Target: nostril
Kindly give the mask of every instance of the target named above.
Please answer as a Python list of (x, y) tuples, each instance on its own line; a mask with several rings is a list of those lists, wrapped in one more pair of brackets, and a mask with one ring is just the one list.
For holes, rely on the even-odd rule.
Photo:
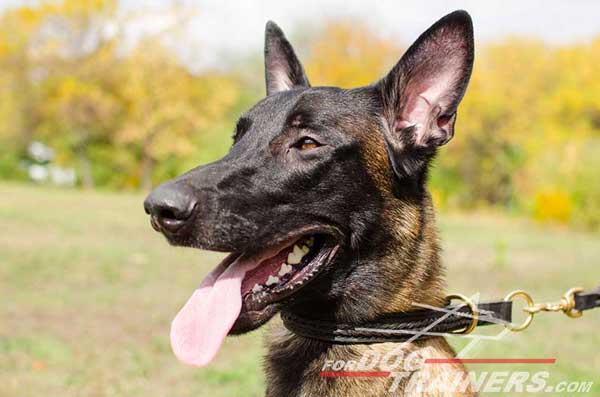
[(158, 218), (171, 220), (176, 221), (183, 221), (188, 219), (191, 215), (196, 205), (182, 205), (177, 207), (170, 205), (165, 205), (157, 208), (156, 215)]
[(169, 208), (165, 209), (160, 209), (158, 212), (157, 216), (160, 218), (165, 219), (176, 220), (180, 220), (180, 218), (176, 216), (174, 211), (171, 209), (167, 209)]

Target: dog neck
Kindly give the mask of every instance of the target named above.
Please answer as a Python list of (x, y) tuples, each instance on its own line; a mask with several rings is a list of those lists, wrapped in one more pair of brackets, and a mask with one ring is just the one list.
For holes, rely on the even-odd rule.
[[(404, 202), (386, 208), (386, 222), (361, 253), (346, 259), (350, 261), (343, 264), (354, 270), (347, 273), (345, 284), (347, 288), (333, 301), (318, 295), (311, 300), (304, 300), (288, 309), (299, 315), (315, 315), (339, 321), (368, 321), (385, 314), (419, 309), (413, 303), (443, 306), (444, 302), (442, 274), (436, 229), (430, 199), (429, 195), (418, 205), (411, 205)], [(302, 338), (278, 325), (272, 329), (268, 343), (269, 351), (266, 364), (267, 372), (268, 396), (344, 396), (389, 395), (393, 380), (387, 379), (322, 378), (319, 372), (327, 370), (327, 363), (338, 362), (360, 361), (367, 352), (377, 352), (382, 356), (394, 349), (400, 348), (408, 352), (417, 350), (433, 357), (451, 357), (455, 354), (443, 338), (436, 338), (408, 343), (381, 343), (366, 345), (342, 345)], [(402, 395), (406, 380), (396, 385), (395, 395)], [(461, 365), (451, 365), (443, 370), (465, 372)], [(375, 366), (374, 371), (383, 369)]]

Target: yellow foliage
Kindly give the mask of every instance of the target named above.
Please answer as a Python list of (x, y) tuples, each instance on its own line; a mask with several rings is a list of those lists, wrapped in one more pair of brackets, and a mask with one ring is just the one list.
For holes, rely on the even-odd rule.
[[(173, 32), (187, 32), (183, 23), (137, 41), (125, 40), (130, 16), (117, 14), (118, 0), (42, 0), (29, 6), (15, 7), (0, 13), (0, 147), (7, 148), (16, 159), (31, 140), (42, 140), (55, 148), (57, 159), (66, 165), (89, 159), (90, 169), (104, 178), (100, 183), (123, 187), (165, 179), (200, 162), (216, 159), (230, 146), (230, 133), (240, 112), (259, 99), (257, 86), (263, 84), (255, 57), (242, 58), (243, 68), (190, 71), (169, 43), (179, 43)], [(492, 43), (478, 42), (473, 77), (458, 113), (455, 137), (440, 153), (431, 174), (433, 200), (439, 206), (461, 206), (494, 205), (520, 209), (533, 202), (532, 216), (540, 220), (600, 224), (598, 206), (600, 169), (598, 163), (600, 143), (600, 36), (587, 42), (557, 46), (519, 36)], [(331, 20), (319, 31), (305, 36), (303, 62), (312, 85), (350, 87), (365, 85), (382, 78), (401, 56), (403, 43), (380, 36), (359, 20)], [(114, 34), (104, 35), (103, 23), (117, 27)], [(12, 175), (3, 164), (0, 156), (0, 175)], [(81, 49), (83, 42), (96, 42), (89, 48)], [(58, 24), (62, 33), (56, 34), (52, 24)], [(178, 15), (176, 5), (166, 11)]]
[(534, 219), (543, 222), (551, 221), (566, 224), (571, 220), (572, 208), (572, 202), (568, 194), (558, 189), (546, 189), (535, 194), (533, 212)]
[(74, 76), (67, 76), (58, 83), (56, 89), (45, 104), (48, 118), (58, 118), (57, 122), (64, 125), (68, 128), (87, 128), (91, 130), (101, 128), (110, 124), (117, 110), (117, 106), (115, 98), (108, 93), (103, 91), (100, 87), (92, 83), (78, 79)]
[(433, 204), (435, 208), (440, 209), (442, 210), (446, 208), (447, 204), (447, 197), (445, 193), (440, 189), (434, 187), (430, 189), (430, 192)]
[(233, 79), (224, 76), (214, 75), (196, 77), (175, 61), (176, 56), (165, 48), (157, 40), (149, 40), (142, 43), (134, 50), (123, 64), (121, 70), (123, 84), (118, 88), (126, 104), (123, 125), (115, 134), (118, 142), (140, 147), (144, 155), (156, 160), (163, 159), (176, 155), (183, 156), (191, 154), (194, 149), (193, 136), (200, 130), (205, 129), (224, 117), (224, 113), (237, 99), (239, 91)]
[(395, 44), (376, 35), (363, 24), (358, 21), (333, 21), (328, 24), (322, 32), (318, 34), (311, 44), (309, 50), (310, 58), (305, 66), (310, 80), (313, 85), (319, 85), (338, 86), (348, 88), (366, 85), (381, 77), (386, 70), (391, 68), (401, 51)]

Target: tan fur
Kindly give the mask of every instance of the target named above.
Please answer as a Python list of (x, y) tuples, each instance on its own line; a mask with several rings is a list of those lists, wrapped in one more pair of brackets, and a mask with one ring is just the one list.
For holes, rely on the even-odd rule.
[[(400, 349), (408, 354), (415, 351), (423, 358), (452, 358), (455, 354), (444, 338), (439, 337), (408, 343), (382, 343), (367, 345), (338, 345), (306, 339), (292, 334), (280, 324), (272, 328), (268, 340), (268, 353), (266, 365), (268, 397), (322, 397), (407, 396), (437, 396), (442, 397), (475, 395), (467, 378), (467, 374), (462, 364), (438, 364), (424, 365), (409, 376), (423, 379), (427, 385), (425, 393), (412, 389), (410, 380), (402, 381), (394, 392), (389, 391), (394, 379), (388, 377), (366, 378), (343, 377), (339, 378), (324, 378), (320, 375), (326, 360), (360, 360), (366, 352), (378, 352), (382, 356), (396, 349)], [(372, 308), (374, 316), (388, 313), (415, 310), (414, 302), (431, 305), (443, 306), (445, 301), (443, 271), (439, 256), (439, 244), (431, 198), (428, 194), (422, 202), (408, 202), (394, 197), (390, 181), (393, 177), (383, 139), (377, 131), (365, 134), (355, 130), (361, 142), (363, 164), (376, 183), (385, 199), (385, 223), (382, 227), (392, 231), (390, 248), (382, 254), (380, 271), (389, 276), (385, 287), (392, 291), (378, 306)], [(445, 393), (442, 387), (457, 376), (464, 380), (464, 393)], [(289, 365), (297, 365), (300, 369), (296, 372), (290, 372)], [(375, 371), (386, 371), (379, 366), (368, 370)], [(404, 369), (405, 362), (400, 362), (397, 368)], [(290, 391), (290, 385), (295, 383), (299, 386)]]
[[(476, 395), (468, 388), (464, 394), (434, 392), (422, 394), (414, 391), (406, 390), (406, 382), (402, 383), (394, 393), (389, 392), (393, 379), (387, 378), (321, 378), (319, 374), (326, 360), (360, 360), (364, 352), (371, 350), (379, 351), (382, 356), (393, 349), (398, 348), (399, 344), (385, 343), (366, 345), (332, 345), (322, 349), (324, 353), (314, 356), (304, 353), (313, 350), (314, 346), (323, 343), (305, 339), (291, 334), (280, 325), (272, 330), (268, 341), (270, 354), (276, 351), (305, 362), (304, 372), (296, 375), (303, 378), (303, 383), (295, 396), (309, 397), (342, 396), (352, 397), (375, 396), (435, 396), (446, 397), (459, 395), (470, 396)], [(420, 231), (427, 236), (414, 262), (410, 276), (399, 280), (396, 292), (388, 302), (382, 302), (383, 312), (394, 312), (414, 309), (411, 302), (417, 302), (441, 306), (444, 302), (442, 271), (439, 265), (437, 236), (432, 218), (433, 212), (428, 210), (426, 216), (430, 221), (424, 223), (425, 230)], [(406, 240), (406, 234), (418, 234), (415, 219), (418, 215), (415, 208), (398, 208), (393, 206), (389, 209), (390, 219), (396, 226), (396, 238), (400, 241)], [(430, 385), (443, 384), (457, 372), (466, 377), (465, 368), (459, 364), (428, 364), (418, 371), (418, 376), (428, 380)], [(417, 350), (426, 352), (431, 358), (449, 358), (454, 356), (454, 352), (442, 337), (402, 345), (402, 349), (408, 351)], [(289, 384), (288, 379), (281, 379), (282, 374), (278, 364), (267, 359), (267, 397), (283, 396), (292, 397), (282, 392), (283, 385)], [(404, 265), (397, 262), (406, 261), (408, 247), (398, 244), (395, 252), (390, 252), (385, 260), (390, 269)], [(430, 266), (433, 265), (437, 268), (433, 272)]]

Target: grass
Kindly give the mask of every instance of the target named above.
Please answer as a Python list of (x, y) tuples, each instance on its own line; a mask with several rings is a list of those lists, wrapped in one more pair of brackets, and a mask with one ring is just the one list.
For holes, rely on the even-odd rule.
[[(141, 207), (142, 197), (138, 195), (72, 191), (6, 184), (0, 184), (0, 290), (3, 301), (0, 307), (0, 396), (200, 396), (259, 396), (265, 394), (261, 363), (263, 329), (249, 335), (228, 339), (214, 364), (204, 369), (188, 368), (177, 362), (170, 351), (168, 335), (170, 321), (204, 275), (218, 260), (221, 255), (170, 247), (150, 227)], [(536, 300), (555, 300), (569, 287), (577, 285), (592, 288), (600, 282), (600, 236), (577, 233), (563, 229), (544, 228), (521, 221), (492, 215), (446, 215), (440, 219), (449, 290), (472, 294), (481, 292), (483, 299), (497, 298), (516, 288), (523, 288), (531, 292)], [(539, 315), (527, 331), (493, 342), (482, 342), (471, 351), (469, 357), (556, 357), (558, 363), (534, 368), (551, 372), (550, 383), (581, 380), (598, 382), (600, 332), (600, 309), (574, 321), (561, 314)], [(503, 366), (500, 370), (526, 370), (532, 366)], [(477, 365), (470, 368), (487, 371), (498, 367)], [(464, 345), (463, 339), (453, 338), (452, 343), (458, 347)], [(591, 394), (600, 395), (600, 385), (595, 384)], [(486, 333), (499, 331), (496, 326)]]

